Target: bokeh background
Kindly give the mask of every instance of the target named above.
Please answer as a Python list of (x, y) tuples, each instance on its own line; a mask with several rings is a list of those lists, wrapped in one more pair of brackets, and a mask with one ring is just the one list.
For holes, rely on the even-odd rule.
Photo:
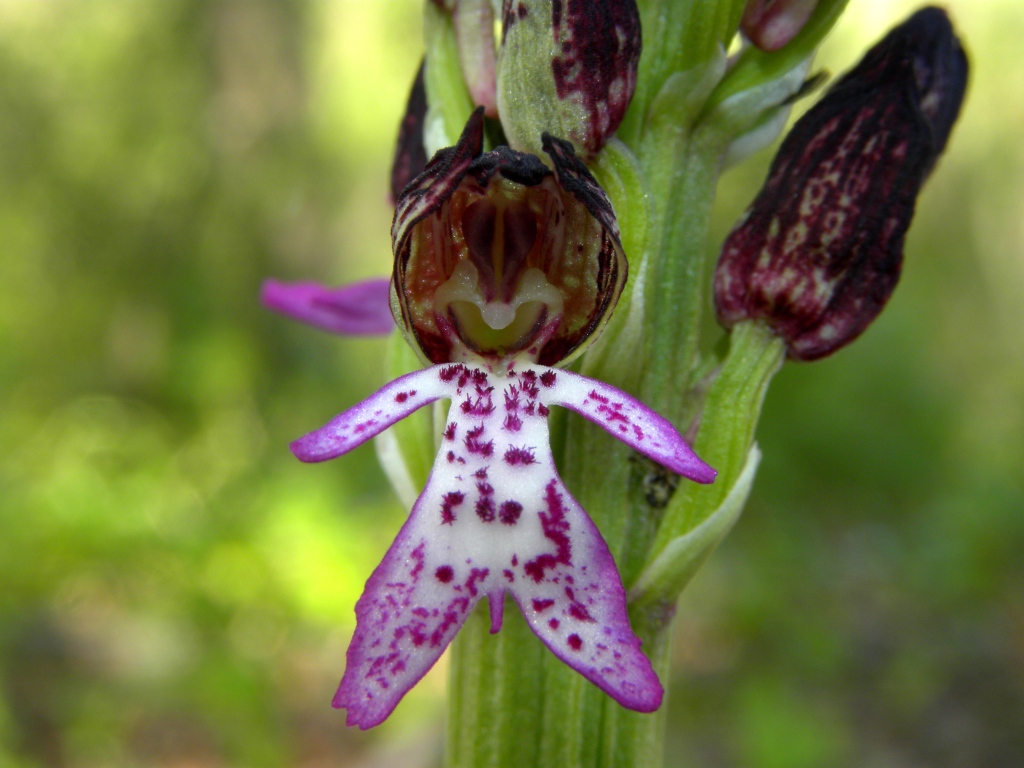
[[(400, 110), (422, 49), (419, 0), (84, 2), (0, 1), (0, 767), (433, 766), (439, 761), (445, 684), (443, 660), (384, 726), (368, 733), (350, 731), (328, 703), (341, 673), (357, 594), (404, 518), (368, 447), (326, 465), (302, 466), (287, 452), (287, 443), (380, 385), (384, 341), (335, 339), (269, 314), (255, 300), (264, 276), (340, 283), (388, 271), (387, 169)], [(1017, 0), (962, 0), (947, 3), (971, 51), (973, 70), (965, 114), (923, 195), (909, 239), (903, 280), (887, 310), (859, 342), (825, 362), (784, 367), (768, 396), (759, 438), (765, 457), (752, 500), (740, 523), (683, 596), (670, 709), (668, 766), (784, 768), (831, 766), (1008, 768), (1024, 760), (1024, 53), (1024, 17)], [(854, 0), (817, 61), (835, 73), (916, 5), (884, 0)], [(771, 155), (766, 151), (724, 176), (716, 217), (716, 243), (756, 191)]]

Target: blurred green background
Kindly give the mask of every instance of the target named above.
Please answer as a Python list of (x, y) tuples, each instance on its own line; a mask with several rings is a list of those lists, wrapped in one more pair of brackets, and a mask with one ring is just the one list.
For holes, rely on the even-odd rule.
[[(264, 312), (256, 299), (261, 278), (314, 279), (336, 284), (388, 271), (387, 171), (399, 114), (421, 50), (419, 0), (267, 2), (0, 1), (0, 767), (79, 766), (432, 766), (440, 754), (445, 673), (443, 661), (378, 730), (351, 732), (328, 703), (341, 674), (357, 596), (404, 517), (367, 447), (328, 465), (300, 466), (286, 444), (381, 384), (384, 341), (334, 339)], [(765, 457), (753, 498), (741, 522), (682, 598), (674, 659), (668, 766), (751, 768), (1013, 766), (1024, 760), (1024, 332), (1024, 17), (1016, 0), (947, 2), (973, 58), (966, 112), (920, 202), (900, 287), (884, 314), (856, 345), (821, 363), (785, 366), (769, 394), (759, 435)], [(855, 0), (818, 60), (839, 73), (913, 3)], [(766, 151), (724, 176), (716, 219), (716, 244), (759, 186), (771, 155)]]

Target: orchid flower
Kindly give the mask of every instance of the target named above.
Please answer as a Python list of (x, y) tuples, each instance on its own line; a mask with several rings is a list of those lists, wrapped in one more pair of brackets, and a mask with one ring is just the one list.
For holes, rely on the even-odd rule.
[[(626, 263), (614, 213), (606, 195), (566, 141), (543, 135), (550, 168), (537, 157), (504, 147), (483, 154), (483, 109), (475, 111), (456, 146), (440, 151), (399, 196), (392, 232), (395, 262), (390, 288), (390, 312), (427, 367), (401, 377), (290, 446), (300, 461), (317, 462), (343, 455), (425, 405), (443, 399), (452, 401), (433, 469), (407, 520), (356, 604), (357, 624), (334, 705), (348, 710), (348, 724), (367, 728), (380, 724), (441, 655), (478, 602), (487, 597), (492, 633), (501, 629), (505, 594), (510, 594), (533, 631), (556, 656), (628, 708), (648, 713), (661, 705), (663, 689), (629, 624), (624, 587), (606, 542), (558, 476), (549, 442), (548, 417), (552, 406), (563, 406), (602, 426), (608, 433), (675, 473), (704, 484), (717, 473), (697, 457), (669, 422), (620, 389), (554, 366), (564, 366), (584, 349), (603, 326), (625, 283)], [(388, 310), (380, 280), (340, 291), (271, 282), (264, 285), (264, 301), (274, 309), (331, 331), (351, 333), (383, 328)]]

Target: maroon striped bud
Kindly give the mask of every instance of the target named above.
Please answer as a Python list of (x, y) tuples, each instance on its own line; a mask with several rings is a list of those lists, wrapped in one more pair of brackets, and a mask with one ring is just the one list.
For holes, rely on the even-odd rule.
[(577, 153), (586, 161), (596, 154), (614, 133), (623, 118), (634, 93), (641, 47), (640, 17), (635, 0), (504, 0), (502, 39), (498, 59), (498, 109), (510, 147), (539, 154), (541, 133), (549, 132), (571, 141)]
[(825, 357), (856, 338), (881, 311), (898, 281), (905, 235), (911, 221), (918, 192), (946, 143), (966, 91), (967, 59), (944, 11), (926, 7), (890, 32), (793, 127), (775, 158), (762, 191), (725, 242), (715, 276), (715, 301), (719, 320), (726, 328), (747, 318), (765, 322), (786, 341), (790, 358), (809, 360)]

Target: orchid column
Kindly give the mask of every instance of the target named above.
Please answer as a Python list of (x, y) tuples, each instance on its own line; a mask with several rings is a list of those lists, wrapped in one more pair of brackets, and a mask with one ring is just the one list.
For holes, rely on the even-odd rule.
[[(714, 275), (714, 303), (726, 334), (714, 349), (701, 348), (700, 315), (711, 300), (706, 234), (717, 180), (723, 168), (778, 137), (793, 101), (812, 88), (810, 57), (845, 5), (843, 0), (640, 0), (504, 0), (429, 0), (426, 4), (427, 56), (413, 87), (392, 173), (395, 212), (392, 278), (342, 289), (267, 283), (263, 300), (279, 311), (339, 333), (386, 332), (395, 322), (391, 384), (291, 446), (304, 462), (331, 459), (375, 436), (385, 470), (412, 511), (355, 608), (358, 623), (334, 706), (346, 708), (349, 723), (366, 728), (381, 723), (454, 638), (446, 759), (451, 766), (657, 766), (661, 759), (671, 622), (679, 593), (740, 515), (761, 456), (753, 438), (765, 391), (784, 359), (814, 360), (838, 350), (864, 330), (893, 293), (917, 194), (945, 145), (965, 91), (966, 59), (943, 11), (922, 10), (883, 39), (800, 120), (783, 143), (763, 191), (728, 239)], [(744, 43), (731, 58), (724, 50), (741, 29)]]

